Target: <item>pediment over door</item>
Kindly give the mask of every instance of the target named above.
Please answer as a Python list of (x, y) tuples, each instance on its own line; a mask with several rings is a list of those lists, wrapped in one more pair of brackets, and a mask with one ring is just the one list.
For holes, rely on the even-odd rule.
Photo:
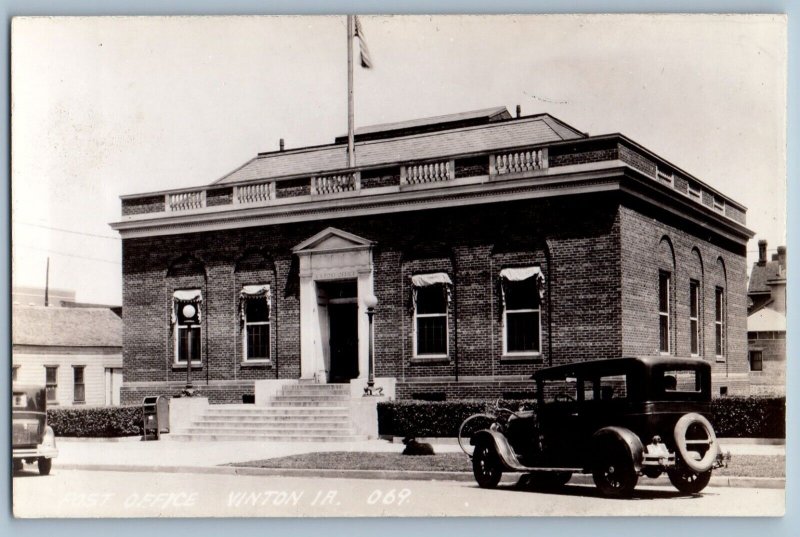
[(302, 242), (293, 248), (293, 252), (297, 254), (350, 250), (369, 249), (373, 244), (373, 242), (353, 234), (331, 227), (329, 227)]

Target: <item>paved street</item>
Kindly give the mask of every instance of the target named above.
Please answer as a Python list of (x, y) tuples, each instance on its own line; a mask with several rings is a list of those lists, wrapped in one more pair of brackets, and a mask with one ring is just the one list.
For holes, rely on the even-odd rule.
[(38, 476), (32, 468), (13, 478), (14, 512), (18, 517), (159, 517), (215, 516), (240, 517), (305, 516), (468, 516), (658, 515), (763, 515), (778, 516), (784, 513), (784, 489), (708, 488), (700, 496), (685, 496), (668, 487), (638, 487), (634, 499), (614, 500), (599, 497), (594, 487), (571, 485), (556, 494), (514, 489), (512, 481), (496, 490), (480, 490), (474, 483), (441, 481), (419, 481), (301, 478), (206, 474), (148, 473), (61, 470), (56, 468), (50, 476)]

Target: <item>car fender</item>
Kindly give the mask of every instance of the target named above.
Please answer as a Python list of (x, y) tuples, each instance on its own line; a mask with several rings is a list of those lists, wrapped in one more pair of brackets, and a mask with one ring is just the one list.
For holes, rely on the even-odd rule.
[(634, 468), (637, 472), (641, 470), (644, 454), (644, 448), (642, 442), (636, 434), (626, 428), (615, 426), (609, 426), (601, 429), (595, 432), (592, 438), (592, 454), (590, 458), (593, 463), (596, 453), (608, 445), (623, 446), (627, 449), (633, 463)]
[(470, 445), (477, 445), (484, 442), (494, 446), (496, 452), (501, 462), (506, 470), (519, 471), (525, 471), (526, 467), (520, 463), (513, 449), (504, 434), (500, 431), (486, 430), (481, 430), (474, 434), (470, 441)]

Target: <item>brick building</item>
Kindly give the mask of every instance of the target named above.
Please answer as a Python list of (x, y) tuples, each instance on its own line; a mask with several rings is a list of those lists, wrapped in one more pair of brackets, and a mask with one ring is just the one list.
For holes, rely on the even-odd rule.
[[(400, 398), (515, 397), (531, 393), (530, 374), (540, 367), (581, 360), (664, 353), (712, 362), (715, 393), (748, 393), (746, 245), (752, 234), (745, 226), (745, 207), (621, 134), (590, 136), (546, 114), (512, 118), (505, 107), (356, 130), (355, 167), (348, 169), (345, 139), (327, 145), (263, 153), (206, 187), (122, 196), (122, 219), (112, 225), (123, 238), (124, 401), (137, 402), (146, 394), (179, 392), (190, 356), (197, 387), (214, 402), (241, 402), (260, 378), (363, 384), (368, 371), (368, 325), (364, 298), (374, 293), (378, 300), (374, 320), (375, 376)], [(199, 325), (186, 324), (182, 309), (190, 303), (199, 311)]]
[(785, 395), (786, 341), (786, 246), (779, 246), (770, 261), (767, 257), (767, 241), (759, 240), (759, 260), (752, 266), (748, 288), (749, 305), (747, 323), (751, 394), (756, 395)]

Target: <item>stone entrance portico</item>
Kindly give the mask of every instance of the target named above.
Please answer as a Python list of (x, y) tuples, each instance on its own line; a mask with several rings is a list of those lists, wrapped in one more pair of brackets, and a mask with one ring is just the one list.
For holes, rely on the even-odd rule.
[(331, 325), (328, 306), (332, 301), (321, 292), (319, 284), (326, 282), (354, 282), (356, 290), (354, 300), (357, 305), (357, 374), (355, 378), (366, 378), (368, 369), (368, 333), (369, 327), (363, 298), (373, 294), (373, 283), (372, 242), (368, 240), (335, 228), (329, 227), (299, 244), (292, 250), (299, 258), (301, 380), (310, 380), (320, 383), (327, 383), (331, 378)]

